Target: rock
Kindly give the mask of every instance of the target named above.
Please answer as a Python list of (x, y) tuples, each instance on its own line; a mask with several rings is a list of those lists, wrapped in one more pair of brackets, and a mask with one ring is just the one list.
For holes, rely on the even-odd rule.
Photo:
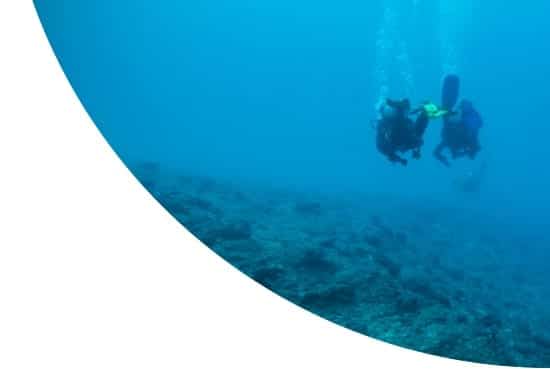
[(317, 202), (300, 202), (295, 204), (294, 208), (296, 212), (302, 215), (313, 216), (317, 216), (321, 214), (321, 205)]
[(326, 253), (321, 250), (315, 249), (310, 249), (305, 252), (302, 257), (297, 264), (297, 267), (304, 269), (311, 272), (318, 273), (335, 273), (339, 269), (337, 265), (329, 259), (326, 255)]
[(279, 267), (265, 267), (260, 269), (253, 273), (252, 278), (262, 285), (267, 288), (272, 289), (276, 283), (284, 274), (284, 270)]
[(502, 326), (502, 322), (496, 309), (486, 305), (483, 307), (484, 313), (479, 317), (479, 321), (485, 329), (497, 329)]
[(465, 274), (463, 270), (459, 269), (452, 268), (448, 269), (447, 268), (450, 277), (456, 281), (457, 282), (463, 282), (465, 278)]
[(408, 237), (406, 233), (397, 231), (393, 234), (394, 236), (394, 241), (402, 245), (407, 243), (408, 241)]
[(359, 259), (364, 258), (369, 256), (369, 252), (366, 248), (361, 246), (362, 245), (352, 245), (347, 247), (338, 249), (338, 254), (341, 256), (355, 259)]
[(386, 256), (381, 254), (378, 254), (375, 258), (377, 262), (385, 268), (389, 273), (391, 276), (396, 277), (400, 274), (401, 268), (398, 264), (393, 261)]
[(378, 228), (383, 228), (384, 226), (382, 219), (379, 215), (371, 215), (370, 220), (370, 224)]
[(454, 300), (458, 301), (459, 302), (464, 303), (466, 296), (463, 290), (456, 290), (454, 294)]
[(186, 197), (184, 201), (187, 206), (197, 208), (203, 210), (210, 210), (214, 207), (212, 205), (209, 201), (199, 198), (200, 197), (188, 196), (190, 197)]
[(160, 195), (157, 200), (169, 213), (174, 214), (180, 214), (182, 213), (189, 214), (189, 209), (179, 197), (173, 193), (166, 193)]
[(377, 235), (371, 233), (367, 233), (364, 237), (364, 241), (368, 244), (374, 247), (378, 247), (382, 245), (383, 243), (383, 239)]
[(439, 340), (435, 346), (428, 350), (428, 352), (436, 355), (449, 357), (450, 356), (454, 356), (453, 353), (455, 350), (461, 346), (460, 343), (461, 337), (459, 333), (455, 333), (447, 336)]
[(219, 185), (215, 179), (211, 178), (202, 178), (199, 183), (197, 188), (198, 192), (202, 194), (212, 192), (216, 192), (216, 191), (219, 186)]
[(351, 305), (356, 301), (357, 295), (355, 288), (349, 285), (336, 285), (328, 288), (324, 290), (307, 293), (302, 297), (301, 303), (307, 307), (313, 307), (325, 309), (328, 309), (345, 305)]
[(334, 248), (336, 245), (337, 239), (335, 238), (331, 238), (326, 240), (325, 240), (320, 243), (320, 246), (326, 248)]
[(423, 296), (428, 299), (432, 300), (446, 307), (451, 307), (451, 303), (449, 299), (434, 289), (430, 284), (430, 280), (423, 281), (417, 278), (411, 278), (404, 281), (405, 287), (409, 290)]
[(400, 314), (414, 314), (420, 311), (421, 304), (418, 298), (414, 296), (406, 294), (401, 294), (397, 301), (397, 308)]
[(248, 222), (244, 221), (228, 224), (224, 226), (213, 231), (210, 238), (214, 238), (217, 240), (224, 240), (228, 241), (241, 240), (245, 240), (250, 238), (252, 234), (252, 228)]
[(468, 316), (464, 313), (458, 313), (455, 319), (456, 323), (461, 324), (466, 324), (468, 321)]

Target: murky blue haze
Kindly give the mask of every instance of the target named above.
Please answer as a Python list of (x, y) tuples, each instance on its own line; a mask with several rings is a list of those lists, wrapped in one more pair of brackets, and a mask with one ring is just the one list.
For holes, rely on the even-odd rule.
[[(115, 151), (166, 209), (217, 253), (263, 285), (326, 318), (376, 338), (426, 352), (472, 361), (528, 366), (550, 366), (550, 287), (548, 280), (550, 186), (548, 104), (550, 100), (548, 1), (532, 0), (526, 4), (500, 1), (398, 0), (321, 2), (281, 0), (253, 1), (100, 0), (90, 1), (35, 0), (39, 15), (60, 62), (84, 106)], [(461, 77), (461, 97), (472, 100), (485, 120), (480, 134), (481, 152), (475, 160), (459, 159), (447, 169), (431, 155), (440, 138), (442, 122), (435, 119), (429, 123), (420, 161), (411, 160), (407, 168), (389, 163), (377, 150), (371, 120), (376, 118), (376, 105), (382, 97), (410, 98), (414, 104), (440, 100), (441, 82), (448, 72)], [(476, 192), (464, 192), (459, 185), (470, 171), (477, 172), (485, 164), (487, 169)]]

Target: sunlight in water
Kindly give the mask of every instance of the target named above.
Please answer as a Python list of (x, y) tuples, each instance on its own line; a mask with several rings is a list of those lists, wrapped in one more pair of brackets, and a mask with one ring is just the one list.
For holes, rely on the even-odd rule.
[(442, 70), (444, 74), (451, 73), (459, 73), (460, 71), (461, 45), (459, 40), (463, 38), (461, 36), (468, 26), (468, 21), (472, 12), (472, 3), (467, 0), (462, 1), (444, 0), (439, 0), (439, 13), (438, 20), (441, 55)]
[[(399, 26), (401, 22), (403, 15), (397, 11), (398, 7), (391, 1), (384, 2), (384, 13), (377, 33), (375, 78), (378, 88), (378, 100), (375, 107), (377, 109), (383, 99), (389, 95), (407, 96), (414, 98), (415, 88), (413, 66), (409, 53), (409, 47)], [(417, 1), (413, 2), (416, 8)], [(390, 81), (390, 75), (394, 78)]]

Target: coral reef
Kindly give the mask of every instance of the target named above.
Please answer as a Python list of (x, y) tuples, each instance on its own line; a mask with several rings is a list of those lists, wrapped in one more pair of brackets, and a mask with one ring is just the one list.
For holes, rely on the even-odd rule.
[[(215, 252), (263, 286), (322, 317), (372, 337), (405, 347), (452, 358), (501, 365), (550, 366), (550, 337), (546, 329), (550, 320), (550, 291), (545, 264), (535, 255), (546, 248), (544, 240), (504, 234), (505, 228), (495, 224), (489, 227), (490, 218), (419, 202), (359, 197), (350, 202), (335, 196), (316, 198), (297, 193), (230, 184), (218, 179), (164, 171), (156, 163), (143, 163), (134, 167), (134, 172), (140, 181), (171, 214)], [(518, 250), (517, 245), (529, 240), (529, 249)]]

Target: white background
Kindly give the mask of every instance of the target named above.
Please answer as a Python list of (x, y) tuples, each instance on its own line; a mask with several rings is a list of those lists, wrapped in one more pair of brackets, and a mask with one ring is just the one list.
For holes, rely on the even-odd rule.
[(31, 1), (1, 0), (0, 5), (0, 273), (0, 368), (366, 368), (373, 367), (426, 368), (461, 368), (484, 367), (435, 357), (395, 347), (344, 329), (299, 308), (258, 285), (211, 252), (182, 227), (152, 199), (118, 159), (95, 127), (65, 78), (49, 45)]

